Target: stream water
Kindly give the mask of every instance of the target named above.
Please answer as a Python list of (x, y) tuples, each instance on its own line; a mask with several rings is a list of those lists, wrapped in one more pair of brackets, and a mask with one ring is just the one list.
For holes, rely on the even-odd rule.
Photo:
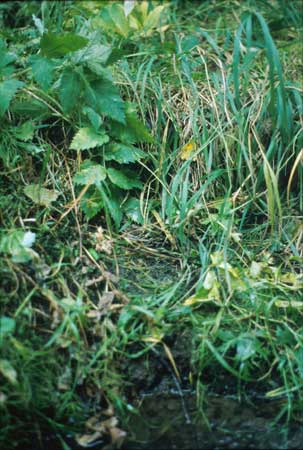
[(130, 420), (128, 437), (122, 446), (122, 450), (177, 450), (228, 449), (303, 449), (303, 424), (291, 424), (285, 427), (274, 423), (274, 419), (280, 410), (277, 401), (271, 401), (258, 399), (245, 403), (241, 403), (234, 397), (212, 396), (208, 398), (205, 414), (207, 420), (197, 417), (196, 397), (192, 394), (184, 395), (183, 404), (179, 395), (145, 395), (139, 408), (140, 414), (135, 416)]

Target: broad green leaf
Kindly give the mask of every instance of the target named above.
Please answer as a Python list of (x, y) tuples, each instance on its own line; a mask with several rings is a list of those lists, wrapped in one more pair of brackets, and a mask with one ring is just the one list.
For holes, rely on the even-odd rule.
[(6, 80), (0, 83), (0, 117), (4, 115), (4, 114), (8, 108), (11, 101), (14, 96), (19, 88), (21, 88), (24, 84), (24, 83), (16, 79), (9, 79), (11, 80)]
[(81, 36), (72, 33), (68, 33), (63, 35), (57, 35), (52, 33), (48, 33), (43, 35), (40, 42), (40, 46), (42, 55), (48, 58), (58, 58), (62, 57), (71, 52), (74, 52), (84, 47), (88, 44), (89, 40)]
[(17, 372), (9, 361), (5, 359), (0, 359), (0, 373), (12, 384), (16, 384), (17, 382)]
[(110, 145), (107, 150), (106, 148), (105, 157), (106, 160), (114, 160), (121, 164), (132, 163), (141, 159), (147, 155), (143, 151), (131, 145), (128, 145), (117, 143)]
[(4, 73), (3, 72), (3, 69), (6, 68), (6, 67), (17, 59), (17, 56), (14, 54), (8, 52), (6, 46), (5, 42), (1, 39), (0, 40), (0, 72)]
[(134, 188), (140, 188), (142, 187), (142, 183), (137, 179), (134, 173), (132, 173), (133, 177), (129, 171), (127, 176), (125, 171), (123, 171), (112, 168), (108, 168), (107, 171), (109, 177), (113, 184), (114, 184), (122, 189), (128, 190)]
[(101, 195), (98, 189), (94, 188), (90, 188), (84, 195), (81, 200), (80, 206), (83, 211), (88, 219), (89, 219), (93, 218), (96, 214), (102, 210), (104, 206), (103, 203)]
[(133, 221), (137, 223), (142, 225), (144, 223), (144, 219), (142, 215), (140, 204), (140, 200), (134, 197), (130, 197), (123, 205), (123, 209), (127, 216), (128, 217)]
[(125, 123), (125, 107), (124, 103), (119, 94), (119, 92), (116, 86), (108, 80), (102, 80), (91, 83), (91, 87), (92, 93), (90, 91), (88, 98), (89, 102), (94, 102), (90, 106), (101, 114), (103, 114), (123, 124)]
[(32, 69), (34, 80), (41, 86), (44, 91), (48, 90), (53, 80), (53, 73), (55, 66), (54, 62), (50, 60), (39, 55), (34, 55), (29, 58), (30, 65)]
[(74, 56), (74, 60), (77, 62), (85, 63), (89, 63), (92, 61), (99, 64), (105, 65), (112, 51), (111, 47), (100, 44), (92, 44), (86, 48), (78, 51)]
[(162, 6), (158, 6), (151, 11), (144, 22), (144, 28), (146, 31), (150, 30), (158, 25), (159, 23), (160, 18), (161, 14), (165, 8), (166, 6), (160, 5)]
[(82, 185), (93, 184), (97, 186), (100, 186), (101, 182), (106, 178), (106, 171), (104, 167), (98, 164), (93, 164), (89, 161), (85, 161), (82, 165), (82, 167), (80, 171), (74, 176), (73, 180), (75, 184)]
[(52, 116), (52, 113), (45, 104), (35, 99), (29, 100), (25, 100), (21, 101), (16, 99), (11, 106), (11, 111), (17, 115), (22, 117), (22, 119), (28, 118), (32, 120), (36, 119), (43, 120), (48, 117)]
[(26, 122), (25, 122), (19, 127), (15, 130), (15, 136), (19, 139), (26, 142), (32, 139), (33, 139), (35, 128), (34, 123), (33, 125), (32, 121), (28, 121)]
[(121, 201), (117, 195), (115, 195), (114, 189), (112, 189), (110, 194), (106, 193), (102, 186), (101, 186), (99, 191), (102, 197), (102, 199), (104, 206), (110, 215), (113, 219), (117, 228), (119, 228), (122, 219), (121, 202)]
[(24, 193), (36, 204), (44, 206), (49, 207), (54, 200), (55, 202), (58, 197), (58, 193), (54, 190), (50, 190), (42, 187), (38, 184), (29, 184), (31, 185), (27, 185), (24, 189)]
[(109, 11), (110, 16), (115, 25), (116, 30), (124, 37), (126, 38), (128, 37), (129, 29), (128, 22), (125, 15), (122, 5), (116, 4), (118, 3), (113, 3)]
[(59, 96), (61, 104), (63, 111), (69, 113), (76, 105), (79, 99), (81, 88), (81, 80), (79, 76), (76, 72), (69, 68), (66, 68), (62, 74), (60, 81), (59, 92)]
[(101, 146), (109, 141), (109, 137), (107, 136), (103, 130), (98, 133), (92, 128), (87, 127), (83, 128), (80, 128), (74, 137), (70, 146), (71, 149), (80, 150), (84, 150), (94, 148), (98, 146)]
[(92, 108), (88, 107), (84, 107), (83, 109), (83, 113), (87, 115), (91, 123), (96, 131), (97, 131), (102, 123), (102, 119), (99, 114), (96, 113)]

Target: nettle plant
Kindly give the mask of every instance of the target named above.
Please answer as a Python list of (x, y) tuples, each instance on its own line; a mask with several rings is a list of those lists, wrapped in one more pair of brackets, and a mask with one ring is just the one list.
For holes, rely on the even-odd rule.
[[(138, 201), (129, 194), (125, 202), (125, 191), (141, 188), (142, 184), (138, 175), (138, 171), (129, 167), (147, 155), (134, 144), (145, 142), (152, 142), (152, 138), (147, 129), (137, 117), (134, 104), (123, 101), (113, 79), (112, 74), (108, 67), (108, 62), (113, 49), (108, 46), (103, 45), (94, 40), (70, 33), (62, 35), (56, 35), (49, 33), (42, 36), (40, 45), (42, 53), (32, 58), (33, 75), (42, 88), (47, 88), (52, 76), (53, 71), (57, 64), (57, 79), (52, 87), (57, 91), (62, 109), (65, 114), (75, 117), (80, 127), (75, 134), (70, 145), (70, 149), (83, 153), (81, 168), (74, 177), (75, 186), (84, 186), (80, 194), (82, 208), (89, 220), (101, 210), (105, 210), (107, 218), (112, 218), (118, 228), (121, 222), (123, 205), (125, 212), (138, 207)], [(58, 71), (58, 59), (60, 59), (60, 68)]]
[[(148, 130), (138, 118), (136, 112), (136, 105), (123, 100), (113, 79), (109, 66), (114, 60), (112, 47), (100, 43), (100, 34), (89, 30), (87, 24), (80, 31), (87, 36), (71, 33), (56, 34), (45, 31), (43, 23), (35, 17), (35, 22), (40, 38), (39, 47), (37, 53), (28, 57), (25, 64), (28, 78), (27, 83), (11, 77), (12, 70), (6, 69), (15, 58), (8, 52), (3, 44), (0, 50), (5, 56), (1, 61), (0, 69), (4, 71), (5, 79), (0, 85), (2, 96), (0, 100), (0, 114), (4, 115), (18, 89), (22, 88), (21, 92), (22, 102), (15, 101), (24, 105), (30, 93), (39, 104), (56, 105), (51, 108), (52, 114), (69, 123), (76, 129), (69, 148), (78, 153), (78, 159), (83, 161), (74, 178), (74, 183), (80, 192), (80, 204), (87, 218), (92, 219), (101, 209), (105, 211), (107, 220), (113, 219), (116, 227), (120, 226), (123, 211), (135, 220), (140, 221), (139, 202), (132, 194), (134, 189), (140, 189), (142, 185), (139, 176), (138, 166), (133, 165), (143, 158), (147, 158), (147, 154), (135, 145), (139, 143), (151, 143), (153, 139)], [(19, 129), (25, 124), (19, 123)], [(35, 139), (32, 131), (30, 137)]]

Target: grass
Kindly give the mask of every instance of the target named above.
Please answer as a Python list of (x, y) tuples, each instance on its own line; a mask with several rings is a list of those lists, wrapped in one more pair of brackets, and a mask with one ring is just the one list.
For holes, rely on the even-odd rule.
[[(141, 144), (146, 156), (134, 164), (143, 184), (139, 192), (125, 191), (120, 204), (127, 205), (119, 227), (111, 215), (110, 190), (103, 190), (104, 209), (89, 221), (83, 210), (83, 198), (92, 203), (102, 201), (88, 184), (79, 191), (72, 179), (85, 158), (81, 152), (68, 149), (79, 122), (78, 112), (65, 113), (54, 88), (46, 92), (28, 78), (23, 54), (36, 54), (38, 37), (32, 23), (32, 13), (50, 30), (94, 33), (93, 10), (107, 5), (72, 2), (64, 4), (50, 1), (48, 10), (34, 2), (20, 3), (14, 16), (10, 1), (1, 7), (2, 37), (8, 41), (10, 51), (21, 57), (14, 74), (26, 82), (1, 121), (0, 156), (1, 285), (0, 372), (1, 444), (7, 448), (21, 447), (50, 431), (61, 437), (68, 433), (84, 433), (86, 420), (109, 410), (123, 418), (135, 411), (129, 392), (152, 387), (158, 378), (147, 371), (156, 372), (155, 354), (167, 361), (181, 386), (190, 386), (197, 391), (197, 404), (207, 389), (218, 390), (222, 379), (241, 396), (253, 388), (269, 399), (282, 398), (279, 419), (302, 421), (303, 386), (302, 269), (302, 191), (303, 187), (302, 150), (302, 18), (301, 2), (268, 1), (198, 2), (193, 15), (191, 2), (171, 2), (162, 14), (167, 27), (144, 36), (135, 33), (127, 38), (113, 32), (102, 33), (103, 44), (110, 43), (120, 54), (110, 68), (124, 100), (136, 103), (139, 118), (148, 125), (155, 141)], [(24, 195), (24, 187), (35, 182), (59, 194), (58, 198), (44, 205)], [(99, 161), (101, 150), (87, 149), (88, 158), (106, 166), (107, 160)], [(184, 339), (186, 351), (179, 353), (175, 344), (179, 338)], [(34, 132), (21, 127), (27, 121), (34, 123)], [(29, 44), (20, 42), (27, 35)]]

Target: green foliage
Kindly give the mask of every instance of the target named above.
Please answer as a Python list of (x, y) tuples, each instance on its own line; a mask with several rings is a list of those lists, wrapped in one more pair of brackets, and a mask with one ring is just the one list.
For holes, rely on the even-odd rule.
[(68, 33), (63, 35), (58, 35), (51, 33), (43, 34), (40, 42), (40, 46), (42, 55), (48, 58), (58, 58), (63, 57), (70, 52), (74, 52), (81, 49), (86, 46), (90, 41), (82, 36), (76, 35), (72, 33)]
[(20, 89), (24, 84), (24, 83), (18, 80), (10, 79), (11, 80), (6, 80), (0, 83), (0, 117), (2, 117), (8, 108), (12, 99), (15, 95), (18, 89)]
[(81, 128), (75, 135), (70, 146), (71, 149), (80, 150), (85, 150), (97, 147), (97, 146), (101, 146), (109, 141), (109, 137), (105, 134), (105, 130), (96, 132), (91, 128)]
[[(283, 414), (287, 420), (301, 412), (303, 362), (302, 319), (302, 213), (303, 208), (302, 133), (301, 17), (297, 2), (236, 2), (212, 2), (174, 2), (142, 1), (128, 2), (8, 2), (0, 5), (0, 224), (0, 354), (0, 410), (0, 448), (33, 446), (33, 434), (61, 436), (84, 431), (84, 422), (106, 403), (121, 413), (127, 386), (133, 385), (143, 365), (153, 368), (156, 349), (193, 389), (215, 387), (225, 376), (230, 387), (239, 397), (245, 380), (269, 398), (284, 396)], [(142, 384), (148, 388), (158, 382), (151, 369)], [(174, 345), (181, 335), (186, 345), (184, 351)], [(132, 362), (137, 375), (131, 376)]]

